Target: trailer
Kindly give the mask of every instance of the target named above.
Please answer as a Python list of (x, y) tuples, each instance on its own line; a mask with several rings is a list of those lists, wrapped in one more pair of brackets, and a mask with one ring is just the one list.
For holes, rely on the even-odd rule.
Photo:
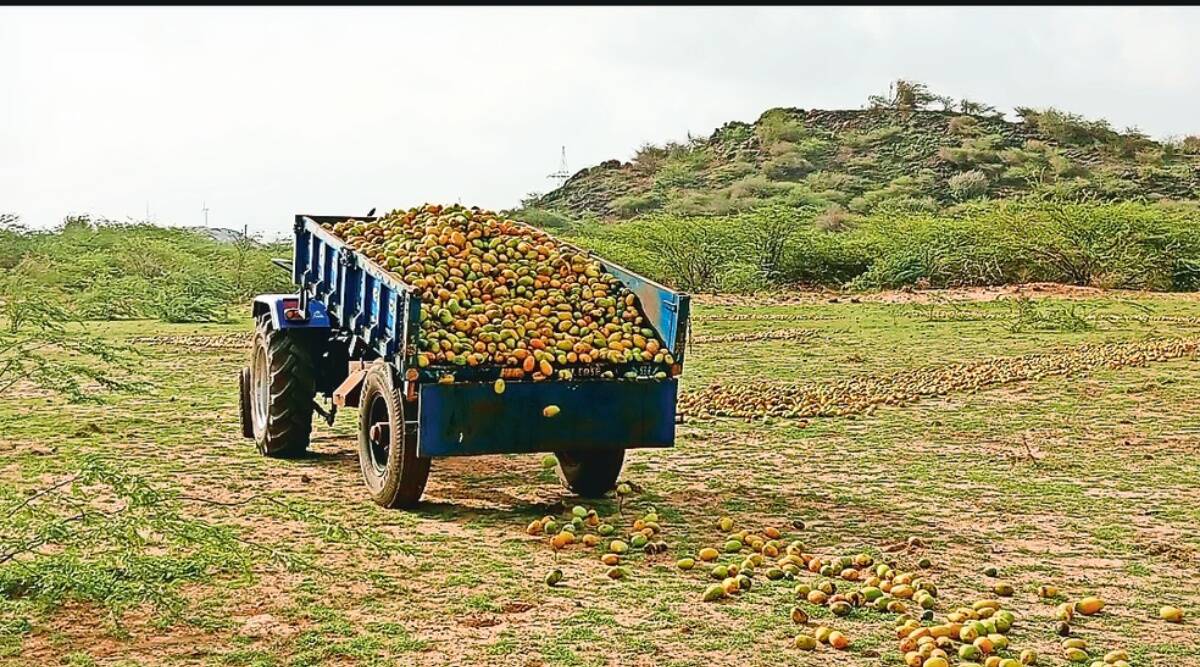
[[(255, 330), (249, 362), (238, 377), (242, 435), (254, 440), (261, 455), (280, 458), (302, 456), (307, 450), (316, 414), (331, 425), (340, 408), (358, 408), (358, 456), (363, 479), (374, 501), (388, 508), (413, 507), (420, 501), (434, 457), (545, 452), (555, 455), (558, 477), (569, 490), (584, 497), (599, 497), (616, 485), (627, 449), (672, 447), (674, 443), (678, 384), (685, 352), (690, 299), (612, 263), (595, 257), (638, 298), (640, 314), (656, 331), (675, 361), (669, 365), (646, 362), (575, 367), (571, 379), (526, 380), (501, 366), (452, 367), (419, 366), (417, 359), (421, 301), (417, 290), (322, 227), (350, 219), (372, 221), (372, 217), (296, 215), (293, 259), (276, 262), (291, 270), (298, 293), (260, 295), (252, 301)], [(503, 392), (497, 392), (497, 379), (504, 379)]]

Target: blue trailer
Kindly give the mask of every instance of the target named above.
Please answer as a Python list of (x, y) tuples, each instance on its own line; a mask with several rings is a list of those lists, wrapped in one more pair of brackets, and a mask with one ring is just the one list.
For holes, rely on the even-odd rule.
[[(537, 382), (513, 378), (512, 370), (496, 366), (419, 367), (416, 360), (421, 304), (417, 291), (322, 227), (354, 216), (295, 216), (295, 245), (291, 268), (298, 293), (259, 295), (252, 304), (256, 326), (249, 364), (240, 374), (240, 402), (243, 436), (254, 439), (262, 455), (293, 458), (307, 451), (315, 413), (331, 424), (339, 408), (358, 407), (358, 455), (364, 480), (375, 501), (385, 507), (412, 507), (420, 501), (433, 457), (546, 452), (556, 455), (558, 476), (569, 490), (586, 497), (602, 496), (616, 484), (628, 448), (673, 447), (678, 385), (686, 344), (689, 298), (614, 264), (596, 258), (637, 296), (642, 316), (656, 330), (675, 360), (673, 364), (638, 363), (574, 368), (571, 380), (552, 379)], [(548, 405), (559, 408), (555, 417), (544, 416)], [(496, 379), (508, 379), (498, 394)]]

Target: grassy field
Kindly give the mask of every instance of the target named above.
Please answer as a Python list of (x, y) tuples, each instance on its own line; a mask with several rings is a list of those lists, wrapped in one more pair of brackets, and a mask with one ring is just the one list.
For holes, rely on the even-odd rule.
[[(735, 599), (703, 604), (707, 571), (678, 572), (674, 560), (723, 541), (719, 516), (756, 531), (772, 525), (816, 553), (837, 556), (865, 552), (912, 569), (922, 557), (933, 561), (926, 574), (939, 587), (939, 614), (987, 596), (995, 580), (1014, 584), (1012, 646), (1039, 650), (1042, 664), (1064, 664), (1054, 630), (1054, 604), (1094, 593), (1109, 601), (1104, 613), (1073, 624), (1096, 656), (1123, 647), (1136, 665), (1200, 665), (1200, 359), (1194, 355), (975, 387), (838, 417), (801, 420), (688, 419), (672, 450), (631, 452), (623, 474), (636, 490), (620, 509), (613, 499), (592, 505), (624, 531), (646, 506), (658, 509), (669, 553), (629, 558), (630, 578), (609, 581), (597, 549), (574, 545), (557, 554), (524, 526), (544, 514), (565, 514), (575, 504), (535, 455), (435, 460), (424, 506), (413, 512), (380, 510), (362, 488), (353, 441), (353, 413), (316, 433), (310, 457), (294, 461), (265, 460), (239, 435), (235, 377), (246, 353), (226, 336), (251, 329), (248, 321), (233, 325), (174, 325), (146, 322), (94, 325), (107, 340), (135, 341), (149, 393), (118, 396), (102, 405), (72, 405), (28, 389), (0, 400), (0, 513), (87, 466), (107, 464), (158, 488), (182, 520), (232, 528), (233, 541), (204, 541), (188, 567), (146, 589), (178, 591), (183, 603), (166, 609), (136, 602), (117, 608), (113, 595), (0, 595), (0, 665), (181, 664), (232, 665), (851, 665), (900, 664), (891, 614), (860, 610), (833, 620), (823, 608), (807, 605), (815, 620), (828, 622), (852, 638), (849, 651), (792, 649), (793, 584), (756, 577), (754, 587)], [(696, 305), (684, 386), (693, 393), (714, 382), (819, 387), (850, 377), (883, 378), (901, 371), (1033, 354), (1069, 354), (1088, 343), (1200, 338), (1200, 301), (1194, 295), (1050, 295), (1019, 308), (1012, 299), (947, 302), (876, 297), (831, 302), (816, 296), (769, 301), (715, 300)], [(1164, 603), (1182, 607), (1189, 615), (1180, 626), (1157, 619)], [(883, 554), (882, 547), (914, 536), (925, 546)], [(1042, 583), (1058, 586), (1060, 599), (1043, 602), (1033, 593)], [(170, 556), (170, 548), (148, 534), (147, 557)], [(542, 579), (556, 565), (566, 578), (551, 589)], [(115, 577), (136, 580), (140, 568), (122, 563)], [(93, 570), (60, 573), (65, 581), (84, 581)], [(232, 564), (220, 552), (246, 548)], [(1000, 568), (999, 580), (982, 574), (990, 564)], [(26, 567), (16, 558), (0, 570)]]

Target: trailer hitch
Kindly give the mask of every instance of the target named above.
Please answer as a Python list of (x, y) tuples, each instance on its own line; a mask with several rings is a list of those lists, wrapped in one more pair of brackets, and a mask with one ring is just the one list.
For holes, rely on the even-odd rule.
[(324, 409), (317, 401), (313, 401), (314, 410), (324, 419), (328, 426), (333, 426), (338, 407), (335, 403), (329, 410)]

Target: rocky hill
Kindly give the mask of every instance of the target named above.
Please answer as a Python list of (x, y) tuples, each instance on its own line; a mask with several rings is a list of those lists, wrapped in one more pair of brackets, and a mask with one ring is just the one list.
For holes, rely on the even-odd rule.
[(884, 108), (865, 110), (831, 111), (778, 108), (763, 113), (754, 123), (730, 122), (703, 138), (661, 146), (645, 145), (631, 162), (610, 160), (576, 173), (558, 189), (527, 202), (525, 208), (552, 211), (574, 218), (621, 219), (656, 211), (685, 215), (731, 213), (768, 203), (815, 207), (833, 217), (867, 213), (882, 206), (931, 211), (974, 199), (1036, 194), (1078, 199), (1195, 199), (1200, 196), (1200, 136), (1169, 142), (1153, 141), (1136, 130), (1114, 131), (1105, 121), (1093, 121), (1055, 110), (1018, 109), (1019, 121), (1008, 121), (997, 114)]

